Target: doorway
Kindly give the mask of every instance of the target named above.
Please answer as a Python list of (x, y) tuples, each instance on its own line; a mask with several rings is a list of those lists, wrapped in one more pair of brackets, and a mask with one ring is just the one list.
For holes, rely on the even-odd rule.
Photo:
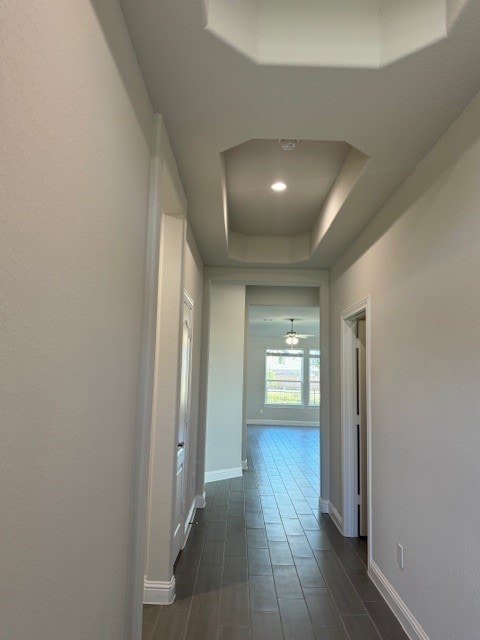
[(368, 537), (368, 520), (367, 516), (368, 510), (367, 477), (367, 441), (366, 418), (366, 319), (364, 315), (356, 318), (355, 375), (355, 402), (357, 441), (357, 461), (357, 495), (358, 499), (357, 510), (357, 528), (359, 537)]
[(186, 540), (189, 523), (193, 514), (187, 514), (186, 487), (186, 481), (188, 477), (188, 471), (187, 467), (189, 436), (191, 395), (192, 355), (193, 309), (193, 301), (184, 290), (183, 303), (182, 336), (181, 355), (180, 386), (177, 443), (176, 472), (175, 503), (173, 546), (173, 558), (176, 559)]
[(349, 537), (368, 537), (368, 557), (371, 558), (372, 536), (372, 498), (371, 411), (371, 355), (370, 298), (368, 297), (344, 311), (341, 316), (342, 398), (342, 455), (343, 477), (343, 534)]

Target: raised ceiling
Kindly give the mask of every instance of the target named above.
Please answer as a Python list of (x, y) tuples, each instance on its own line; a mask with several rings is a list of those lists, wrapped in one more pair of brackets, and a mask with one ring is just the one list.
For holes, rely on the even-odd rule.
[(207, 12), (207, 29), (259, 64), (268, 64), (347, 67), (380, 67), (447, 37), (449, 24), (452, 18), (451, 5), (459, 5), (445, 0), (243, 0), (230, 1), (220, 0), (209, 0)]
[[(222, 19), (230, 34), (214, 32), (214, 21), (203, 0), (122, 0), (122, 7), (155, 110), (164, 117), (188, 200), (188, 215), (206, 265), (214, 266), (286, 266), (304, 268), (328, 268), (344, 251), (480, 89), (480, 2), (476, 0), (389, 0), (378, 4), (361, 0), (321, 1), (264, 0), (210, 1), (210, 10), (226, 9)], [(238, 213), (229, 221), (225, 152), (253, 140), (276, 140), (282, 138), (346, 143), (351, 146), (311, 229), (293, 236), (288, 229), (272, 226), (270, 235), (254, 216)], [(264, 22), (264, 28), (281, 35), (281, 26), (305, 53), (309, 46), (308, 29), (322, 45), (337, 43), (350, 49), (350, 58), (341, 60), (330, 49), (317, 52), (313, 63), (292, 58), (292, 41), (284, 36), (277, 38), (277, 57), (265, 58), (245, 52), (234, 40), (246, 31), (243, 10), (247, 4), (252, 11), (277, 10), (279, 14)], [(375, 64), (364, 64), (362, 8), (375, 10), (377, 17), (396, 14), (389, 27), (381, 30), (382, 51), (391, 51)], [(342, 7), (341, 21), (331, 19), (326, 6)], [(308, 23), (304, 9), (310, 7), (317, 17)], [(241, 12), (233, 19), (228, 13), (234, 6)], [(319, 38), (328, 24), (328, 38)], [(352, 35), (347, 37), (342, 29), (348, 27)], [(433, 18), (422, 22), (421, 15)]]
[(285, 337), (291, 326), (290, 319), (294, 317), (294, 330), (299, 334), (309, 335), (318, 338), (320, 333), (319, 316), (319, 307), (304, 307), (276, 305), (249, 305), (249, 320), (248, 324), (250, 336), (274, 337), (279, 338)]
[[(229, 229), (237, 233), (270, 236), (275, 228), (275, 235), (290, 236), (310, 232), (341, 168), (349, 150), (349, 144), (337, 142), (299, 141), (293, 150), (284, 151), (277, 140), (262, 140), (247, 141), (225, 152), (225, 163), (227, 206)], [(276, 192), (271, 189), (271, 184), (280, 181), (288, 185), (284, 191)]]

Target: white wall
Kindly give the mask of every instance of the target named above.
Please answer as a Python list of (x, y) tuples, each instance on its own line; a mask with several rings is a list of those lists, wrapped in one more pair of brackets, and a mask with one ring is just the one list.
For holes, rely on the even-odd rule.
[(247, 305), (276, 306), (319, 307), (319, 287), (311, 286), (252, 286), (247, 286), (246, 293), (246, 299)]
[(184, 219), (168, 215), (161, 216), (159, 263), (158, 307), (155, 353), (155, 371), (153, 379), (153, 389), (147, 530), (147, 542), (145, 564), (145, 587), (144, 602), (156, 604), (167, 604), (157, 599), (159, 589), (172, 579), (175, 558), (172, 543), (175, 525), (174, 510), (176, 491), (176, 455), (178, 439), (178, 412), (180, 389), (181, 333), (183, 302), (183, 272), (186, 224)]
[[(480, 529), (480, 432), (478, 425), (480, 410), (479, 270), (480, 226), (480, 97), (476, 98), (376, 217), (350, 250), (335, 264), (331, 272), (331, 337), (332, 501), (341, 510), (340, 427), (340, 312), (370, 293), (372, 299), (373, 559), (432, 640), (468, 639), (477, 637), (480, 622), (478, 537)], [(405, 569), (401, 572), (396, 559), (397, 541), (405, 546)]]
[(243, 417), (243, 373), (244, 351), (245, 309), (245, 286), (240, 284), (220, 283), (212, 283), (210, 291), (210, 322), (206, 422), (206, 458), (205, 467), (207, 481), (217, 478), (212, 474), (229, 469), (230, 477), (241, 474), (241, 468)]
[(1, 78), (0, 125), (1, 152), (0, 233), (0, 421), (3, 441), (0, 450), (0, 541), (0, 635), (10, 640), (68, 638), (98, 640), (127, 638), (128, 617), (131, 611), (132, 453), (134, 448), (137, 375), (144, 283), (145, 226), (152, 111), (118, 5), (113, 1), (93, 3), (31, 0), (28, 4), (5, 0), (0, 3)]

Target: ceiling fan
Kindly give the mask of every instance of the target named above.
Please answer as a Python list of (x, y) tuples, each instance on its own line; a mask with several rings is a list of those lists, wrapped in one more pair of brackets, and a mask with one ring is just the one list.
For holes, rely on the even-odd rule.
[(310, 334), (299, 334), (295, 331), (293, 326), (294, 318), (290, 318), (291, 325), (291, 329), (286, 334), (286, 343), (292, 346), (298, 344), (299, 339), (303, 339), (311, 337), (315, 337)]

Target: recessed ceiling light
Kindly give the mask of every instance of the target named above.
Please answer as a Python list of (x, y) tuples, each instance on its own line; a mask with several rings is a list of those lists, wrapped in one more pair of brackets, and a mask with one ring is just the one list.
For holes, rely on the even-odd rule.
[(271, 185), (271, 189), (275, 191), (284, 191), (287, 187), (287, 185), (285, 183), (281, 182), (276, 182)]
[(296, 139), (282, 139), (278, 141), (280, 145), (283, 151), (290, 151), (295, 150), (300, 140)]

